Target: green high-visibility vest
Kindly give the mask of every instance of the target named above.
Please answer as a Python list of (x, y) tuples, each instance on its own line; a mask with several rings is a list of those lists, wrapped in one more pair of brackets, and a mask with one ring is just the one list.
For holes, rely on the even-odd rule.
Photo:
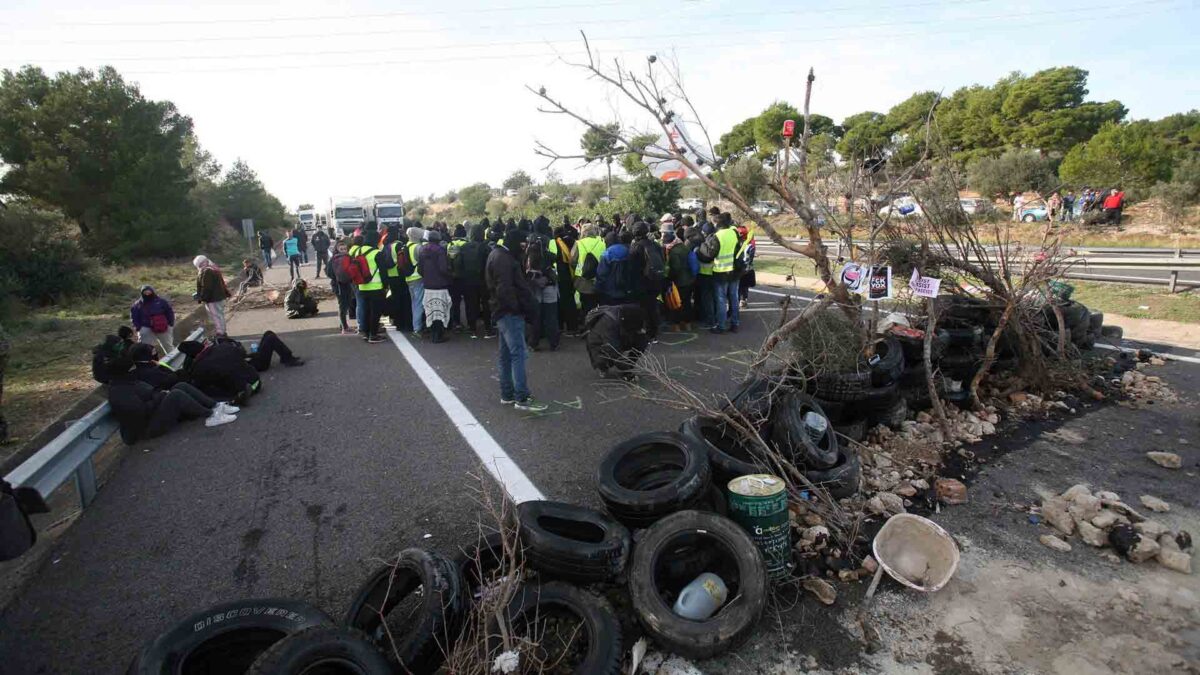
[(417, 250), (418, 244), (411, 242), (407, 243), (407, 254), (414, 269), (413, 273), (407, 276), (405, 280), (410, 283), (421, 280), (421, 276), (419, 272), (416, 268), (417, 262)]
[(719, 242), (719, 252), (713, 262), (712, 273), (731, 273), (734, 269), (734, 260), (738, 242), (738, 236), (736, 231), (731, 228), (720, 229), (716, 234)]
[(394, 263), (393, 267), (385, 271), (385, 275), (390, 278), (394, 278), (399, 277), (400, 273), (398, 266), (399, 257), (398, 256), (398, 250), (399, 242), (394, 241), (387, 244), (391, 253), (392, 259)]
[(557, 258), (559, 251), (557, 243), (557, 240), (553, 239), (548, 242), (548, 249), (551, 254)]
[(361, 253), (366, 260), (370, 275), (368, 283), (358, 285), (359, 291), (367, 291), (382, 290), (384, 286), (377, 264), (377, 257), (380, 252), (378, 249), (374, 249), (364, 246)]
[(584, 266), (586, 259), (589, 254), (593, 255), (599, 263), (605, 249), (604, 241), (599, 237), (586, 237), (577, 241), (576, 245), (577, 253), (577, 257), (575, 273), (577, 277), (583, 277)]

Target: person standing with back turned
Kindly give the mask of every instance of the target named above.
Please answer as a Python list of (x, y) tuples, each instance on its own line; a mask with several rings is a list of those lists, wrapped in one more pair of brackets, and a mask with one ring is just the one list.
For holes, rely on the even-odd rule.
[(227, 335), (227, 330), (225, 316), (225, 302), (231, 295), (219, 267), (204, 255), (197, 255), (192, 262), (198, 271), (197, 280), (197, 290), (193, 297), (204, 305), (213, 326), (214, 333), (218, 335)]
[(537, 315), (536, 302), (532, 291), (528, 286), (521, 261), (524, 255), (526, 233), (520, 230), (510, 230), (504, 234), (504, 244), (498, 244), (488, 257), (486, 268), (486, 281), (490, 296), (492, 310), (499, 333), (499, 352), (497, 361), (502, 405), (512, 405), (519, 410), (535, 412), (545, 411), (547, 406), (534, 400), (528, 389), (525, 367), (526, 354), (525, 323), (533, 321)]

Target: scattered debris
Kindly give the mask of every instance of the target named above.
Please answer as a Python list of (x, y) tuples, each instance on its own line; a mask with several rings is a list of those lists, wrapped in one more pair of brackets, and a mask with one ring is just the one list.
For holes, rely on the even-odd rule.
[(686, 659), (672, 654), (668, 655), (660, 652), (652, 652), (647, 654), (642, 662), (641, 674), (646, 675), (703, 675), (702, 671)]
[(1170, 510), (1170, 507), (1168, 503), (1156, 497), (1149, 495), (1142, 495), (1139, 499), (1142, 505), (1154, 512), (1166, 512)]
[(1178, 550), (1160, 546), (1157, 556), (1158, 562), (1163, 566), (1175, 571), (1185, 574), (1191, 574), (1191, 555)]
[(1170, 469), (1180, 469), (1182, 465), (1181, 457), (1177, 454), (1168, 452), (1153, 451), (1146, 453), (1147, 458), (1160, 466)]
[(816, 597), (822, 604), (831, 605), (836, 601), (837, 595), (836, 589), (830, 583), (818, 578), (809, 578), (802, 581), (802, 586)]
[(939, 478), (935, 483), (935, 493), (939, 501), (948, 505), (957, 505), (967, 503), (967, 488), (961, 481), (950, 478)]
[(1039, 539), (1042, 544), (1054, 550), (1061, 552), (1068, 552), (1072, 550), (1072, 547), (1065, 541), (1056, 536), (1049, 534), (1043, 534)]
[(520, 662), (519, 653), (514, 650), (501, 653), (495, 659), (492, 666), (492, 672), (505, 674), (506, 675), (515, 672), (519, 666)]

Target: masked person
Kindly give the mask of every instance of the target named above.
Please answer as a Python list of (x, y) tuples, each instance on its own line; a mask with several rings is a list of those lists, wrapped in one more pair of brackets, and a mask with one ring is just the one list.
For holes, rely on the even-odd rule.
[(318, 315), (318, 302), (308, 291), (307, 283), (301, 279), (296, 279), (285, 299), (285, 309), (287, 318), (292, 319), (312, 317)]
[(159, 344), (164, 353), (174, 349), (173, 334), (175, 316), (171, 304), (164, 298), (157, 295), (154, 288), (148, 285), (141, 286), (139, 299), (132, 305), (130, 312), (130, 321), (138, 336), (139, 342), (150, 344)]

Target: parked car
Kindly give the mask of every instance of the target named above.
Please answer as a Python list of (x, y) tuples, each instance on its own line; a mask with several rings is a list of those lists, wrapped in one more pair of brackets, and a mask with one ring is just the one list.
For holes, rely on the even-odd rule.
[(990, 205), (986, 200), (978, 198), (959, 198), (959, 202), (960, 206), (965, 213), (972, 216), (977, 215), (982, 215), (986, 213), (991, 209)]
[(779, 206), (769, 201), (756, 201), (751, 205), (751, 209), (758, 214), (765, 216), (770, 216), (777, 215), (781, 212)]
[(899, 197), (892, 201), (892, 203), (879, 209), (878, 214), (881, 218), (885, 218), (891, 215), (904, 218), (923, 215), (923, 211), (915, 199), (911, 197)]
[(694, 211), (704, 209), (706, 205), (703, 199), (692, 197), (694, 198), (682, 198), (677, 201), (677, 207), (682, 211)]
[(1047, 206), (1042, 202), (1037, 204), (1026, 204), (1021, 210), (1020, 220), (1024, 222), (1029, 222), (1044, 221), (1048, 219), (1049, 213)]

